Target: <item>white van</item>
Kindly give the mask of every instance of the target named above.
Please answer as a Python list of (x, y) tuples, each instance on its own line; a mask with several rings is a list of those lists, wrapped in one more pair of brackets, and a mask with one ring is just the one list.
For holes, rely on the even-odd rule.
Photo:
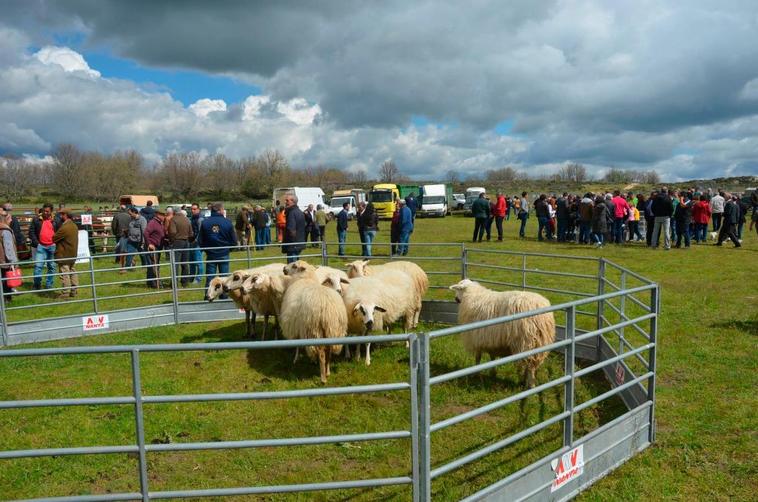
[(357, 212), (355, 197), (352, 195), (348, 195), (346, 196), (333, 196), (330, 202), (330, 206), (329, 211), (335, 218), (342, 211), (344, 203), (349, 203), (350, 205), (348, 208), (348, 218), (352, 219), (356, 216)]
[(294, 194), (298, 200), (297, 204), (300, 209), (304, 211), (311, 204), (313, 204), (314, 210), (319, 205), (326, 207), (324, 200), (324, 191), (319, 187), (287, 187), (283, 188), (275, 188), (273, 192), (273, 207), (284, 204), (284, 196), (289, 193)]
[(422, 185), (422, 189), (423, 195), (419, 212), (420, 216), (435, 216), (444, 217), (448, 212), (448, 201), (445, 184), (431, 184), (429, 185)]

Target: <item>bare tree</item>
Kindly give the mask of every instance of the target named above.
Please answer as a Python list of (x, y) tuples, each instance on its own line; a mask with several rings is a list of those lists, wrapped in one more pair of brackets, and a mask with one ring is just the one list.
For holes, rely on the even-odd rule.
[(560, 175), (560, 180), (563, 181), (579, 184), (584, 183), (588, 179), (587, 170), (582, 164), (576, 163), (569, 163), (560, 169), (559, 173)]
[(518, 174), (516, 170), (509, 166), (504, 168), (493, 170), (487, 171), (487, 175), (486, 178), (488, 182), (493, 183), (512, 183), (516, 181)]
[(84, 157), (82, 152), (75, 146), (71, 144), (60, 144), (52, 155), (55, 161), (53, 168), (52, 177), (53, 186), (63, 199), (80, 197), (80, 188), (83, 180), (82, 171)]
[(349, 175), (349, 179), (350, 183), (360, 186), (366, 185), (368, 181), (368, 176), (366, 171), (362, 169), (353, 172)]
[(457, 183), (461, 180), (457, 171), (451, 169), (446, 172), (446, 180), (450, 183), (455, 184)]
[(391, 183), (397, 180), (400, 176), (400, 171), (399, 169), (393, 160), (389, 159), (382, 163), (379, 169), (379, 178), (381, 182), (387, 183)]
[(163, 188), (169, 188), (175, 193), (186, 198), (190, 198), (199, 194), (202, 188), (203, 176), (202, 165), (200, 155), (196, 152), (189, 152), (191, 153), (169, 154), (163, 161), (161, 167), (161, 176), (163, 184)]
[(5, 158), (0, 160), (0, 192), (6, 199), (16, 199), (27, 194), (31, 191), (34, 181), (34, 170), (36, 166), (20, 158)]

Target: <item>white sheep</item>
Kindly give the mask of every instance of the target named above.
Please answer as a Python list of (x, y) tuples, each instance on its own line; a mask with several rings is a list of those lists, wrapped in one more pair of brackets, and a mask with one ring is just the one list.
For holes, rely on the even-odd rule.
[[(519, 353), (548, 345), (555, 341), (555, 322), (553, 313), (549, 312), (489, 327), (467, 331), (461, 334), (462, 343), (467, 351), (475, 356), (476, 364), (480, 363), (482, 354), (486, 353), (493, 359)], [(492, 291), (471, 280), (465, 279), (450, 287), (455, 293), (455, 299), (459, 303), (458, 320), (460, 325), (524, 312), (550, 306), (550, 301), (538, 293), (519, 291)], [(549, 353), (543, 352), (522, 360), (521, 364), (524, 368), (524, 379), (528, 388), (534, 387), (536, 380), (535, 375), (536, 371), (546, 358)]]
[(356, 260), (347, 265), (348, 272), (347, 274), (349, 278), (376, 275), (380, 275), (387, 271), (400, 271), (406, 274), (408, 278), (404, 283), (409, 282), (415, 294), (416, 302), (416, 307), (412, 324), (413, 328), (417, 327), (422, 306), (422, 300), (429, 287), (429, 280), (427, 275), (422, 268), (413, 262), (398, 260), (379, 265), (369, 265), (369, 260)]
[[(211, 302), (225, 294), (230, 298), (239, 309), (244, 309), (245, 313), (246, 332), (246, 336), (250, 337), (252, 331), (254, 334), (254, 326), (250, 326), (254, 323), (254, 316), (250, 308), (250, 296), (241, 290), (234, 290), (230, 291), (225, 288), (230, 276), (223, 277), (215, 277), (210, 280), (206, 295), (207, 300)], [(253, 319), (251, 323), (251, 316), (253, 316)]]
[[(319, 281), (314, 267), (303, 261), (298, 261), (284, 267), (284, 274), (292, 278), (284, 293), (280, 314), (280, 323), (283, 337), (289, 339), (320, 339), (345, 337), (347, 332), (347, 317), (342, 298), (335, 290), (323, 286)], [(331, 354), (340, 354), (343, 345), (322, 346), (306, 346), (306, 352), (313, 359), (318, 357), (322, 382), (326, 384), (330, 371)]]
[(343, 285), (348, 284), (348, 276), (344, 271), (326, 266), (318, 266), (315, 271), (320, 283), (325, 286), (333, 289), (341, 294)]
[[(260, 315), (264, 316), (264, 324), (262, 338), (265, 339), (269, 317), (277, 315), (270, 295), (263, 294), (259, 291), (248, 291), (244, 298), (244, 308), (246, 312), (246, 319), (249, 314), (250, 318), (248, 329), (248, 336), (250, 336), (250, 328), (252, 328), (252, 336), (256, 334), (255, 324), (256, 320), (256, 315)], [(283, 264), (279, 263), (272, 263), (253, 268), (234, 271), (227, 279), (224, 285), (225, 292), (229, 293), (242, 290), (245, 280), (255, 273), (264, 273), (272, 275), (282, 275), (282, 270)]]
[[(343, 300), (348, 320), (348, 332), (352, 334), (363, 335), (367, 334), (374, 329), (379, 330), (385, 329), (389, 334), (393, 323), (403, 317), (405, 321), (404, 327), (406, 332), (411, 330), (416, 308), (416, 300), (415, 295), (411, 289), (403, 285), (400, 281), (405, 276), (401, 273), (388, 271), (386, 275), (378, 276), (357, 277), (350, 280), (349, 287), (343, 290)], [(366, 343), (366, 365), (371, 365), (370, 349), (371, 343)], [(360, 346), (356, 346), (356, 360), (360, 360)], [(399, 276), (393, 279), (392, 274)]]

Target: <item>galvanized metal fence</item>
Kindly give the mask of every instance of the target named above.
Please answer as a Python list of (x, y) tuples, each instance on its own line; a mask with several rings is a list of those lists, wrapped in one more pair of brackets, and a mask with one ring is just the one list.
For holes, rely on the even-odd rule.
[[(660, 307), (658, 285), (629, 270), (604, 259), (506, 251), (434, 243), (411, 245), (412, 255), (402, 258), (439, 264), (430, 278), (437, 289), (464, 276), (493, 286), (530, 290), (571, 298), (548, 307), (475, 323), (426, 332), (326, 340), (258, 341), (243, 342), (6, 349), (0, 351), (0, 359), (82, 354), (92, 355), (121, 354), (130, 358), (132, 394), (117, 396), (0, 401), (0, 410), (51, 407), (122, 405), (134, 407), (134, 442), (126, 444), (0, 451), (0, 459), (78, 455), (137, 454), (140, 492), (54, 497), (44, 500), (134, 500), (283, 493), (405, 485), (410, 488), (408, 497), (418, 501), (432, 500), (434, 481), (557, 424), (562, 427), (562, 447), (549, 455), (468, 496), (467, 500), (567, 499), (651, 443), (655, 436), (654, 412), (657, 321)], [(316, 345), (408, 342), (409, 379), (370, 385), (262, 392), (159, 395), (144, 395), (140, 357), (141, 353), (198, 351), (284, 349)], [(383, 392), (409, 392), (410, 412), (406, 428), (381, 432), (267, 439), (159, 444), (146, 444), (143, 405), (152, 404), (306, 398)], [(399, 477), (329, 481), (310, 481), (298, 484), (161, 491), (152, 490), (149, 483), (147, 453), (160, 452), (281, 447), (383, 440), (409, 440), (411, 472)], [(431, 355), (436, 341), (472, 330), (506, 323), (552, 311), (562, 322), (555, 342), (547, 346), (435, 375), (430, 370)], [(518, 362), (533, 355), (547, 351), (563, 354), (564, 374), (539, 385), (442, 420), (433, 421), (431, 401), (434, 389), (449, 382)], [(89, 260), (92, 298), (67, 301), (92, 305), (91, 314), (116, 316), (107, 330), (119, 331), (143, 325), (236, 318), (241, 314), (223, 303), (213, 308), (198, 300), (184, 301), (183, 296), (201, 291), (203, 287), (181, 288), (182, 277), (175, 268), (183, 263), (169, 254), (170, 289), (140, 293), (142, 299), (170, 295), (165, 301), (123, 309), (102, 310), (103, 301), (117, 295), (98, 296), (98, 289), (131, 284), (138, 280), (96, 282), (97, 274), (114, 273), (115, 267), (98, 268)], [(563, 411), (450, 461), (435, 461), (431, 447), (437, 433), (552, 389), (563, 389)], [(3, 342), (10, 345), (41, 332), (39, 339), (51, 339), (48, 323), (57, 324), (57, 335), (73, 336), (87, 333), (81, 317), (65, 316), (39, 320), (7, 320), (9, 312), (46, 308), (48, 304), (12, 307), (2, 302)], [(578, 413), (618, 395), (628, 411), (587, 434), (577, 436), (574, 423)], [(599, 371), (608, 381), (608, 390), (582, 402), (575, 402), (577, 380)], [(582, 472), (561, 482), (552, 464), (565, 454), (582, 450)], [(424, 319), (445, 322), (454, 321), (456, 308), (453, 302), (426, 302)], [(304, 253), (301, 257), (332, 265), (360, 257), (330, 254), (333, 244), (320, 243), (316, 253)], [(253, 257), (249, 248), (232, 262), (250, 265), (282, 257)], [(418, 251), (434, 245), (436, 256), (417, 256)], [(574, 287), (559, 287), (562, 279)], [(141, 298), (129, 293), (119, 298)]]

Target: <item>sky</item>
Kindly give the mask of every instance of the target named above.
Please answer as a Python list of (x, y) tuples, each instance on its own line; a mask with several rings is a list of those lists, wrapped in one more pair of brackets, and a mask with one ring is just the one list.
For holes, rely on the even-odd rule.
[(488, 1), (280, 1), (274, 2), (224, 1), (0, 0), (0, 153), (44, 157), (62, 142), (105, 153), (135, 148), (151, 163), (172, 152), (222, 153), (235, 158), (255, 156), (268, 149), (278, 149), (295, 167), (328, 166), (375, 175), (382, 162), (393, 159), (403, 174), (414, 179), (442, 179), (453, 170), (463, 179), (508, 166), (536, 175), (551, 174), (567, 162), (582, 162), (595, 177), (612, 168), (654, 170), (666, 181), (758, 174), (758, 3), (753, 0)]

